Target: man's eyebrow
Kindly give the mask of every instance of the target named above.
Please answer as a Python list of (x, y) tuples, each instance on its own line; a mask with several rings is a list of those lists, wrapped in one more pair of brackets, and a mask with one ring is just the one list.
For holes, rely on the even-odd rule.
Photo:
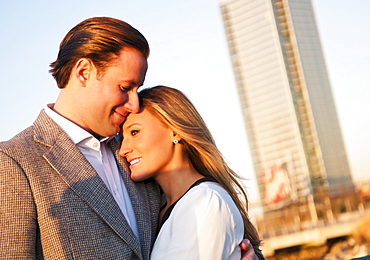
[(126, 83), (126, 84), (128, 83), (129, 85), (136, 86), (140, 87), (144, 85), (144, 82), (143, 82), (140, 84), (137, 82), (133, 80), (127, 80), (123, 79), (118, 81), (121, 83)]

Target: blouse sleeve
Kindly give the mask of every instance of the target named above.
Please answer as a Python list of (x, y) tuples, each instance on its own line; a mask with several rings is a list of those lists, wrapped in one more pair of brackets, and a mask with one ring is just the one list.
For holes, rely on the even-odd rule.
[(178, 202), (173, 210), (169, 219), (164, 223), (157, 239), (162, 249), (157, 252), (153, 251), (152, 259), (241, 259), (241, 253), (239, 244), (243, 238), (244, 227), (240, 213), (229, 195), (222, 188), (215, 184), (216, 189), (212, 189), (205, 185), (200, 185), (193, 188)]

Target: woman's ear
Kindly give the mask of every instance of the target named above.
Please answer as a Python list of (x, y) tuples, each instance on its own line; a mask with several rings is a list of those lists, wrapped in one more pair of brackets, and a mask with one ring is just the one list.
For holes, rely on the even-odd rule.
[(175, 133), (173, 133), (173, 143), (177, 144), (177, 143), (181, 141), (181, 137)]

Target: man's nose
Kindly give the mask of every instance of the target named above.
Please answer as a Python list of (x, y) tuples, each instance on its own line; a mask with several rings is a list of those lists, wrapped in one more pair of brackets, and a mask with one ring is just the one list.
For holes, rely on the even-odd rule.
[(134, 92), (129, 93), (128, 97), (128, 101), (125, 105), (129, 112), (134, 113), (138, 113), (140, 109), (140, 107), (138, 94), (136, 91)]

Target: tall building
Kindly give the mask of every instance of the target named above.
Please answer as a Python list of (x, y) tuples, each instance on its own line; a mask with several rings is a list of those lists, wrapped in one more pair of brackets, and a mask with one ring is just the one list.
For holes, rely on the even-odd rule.
[(288, 217), (292, 218), (291, 205), (297, 205), (298, 217), (305, 219), (308, 215), (311, 221), (332, 216), (327, 210), (334, 202), (339, 211), (345, 211), (348, 204), (344, 205), (343, 198), (349, 194), (354, 194), (354, 187), (346, 154), (318, 32), (311, 0), (224, 0), (220, 5), (227, 40), (250, 147), (255, 172), (265, 215), (274, 211), (287, 209)]

